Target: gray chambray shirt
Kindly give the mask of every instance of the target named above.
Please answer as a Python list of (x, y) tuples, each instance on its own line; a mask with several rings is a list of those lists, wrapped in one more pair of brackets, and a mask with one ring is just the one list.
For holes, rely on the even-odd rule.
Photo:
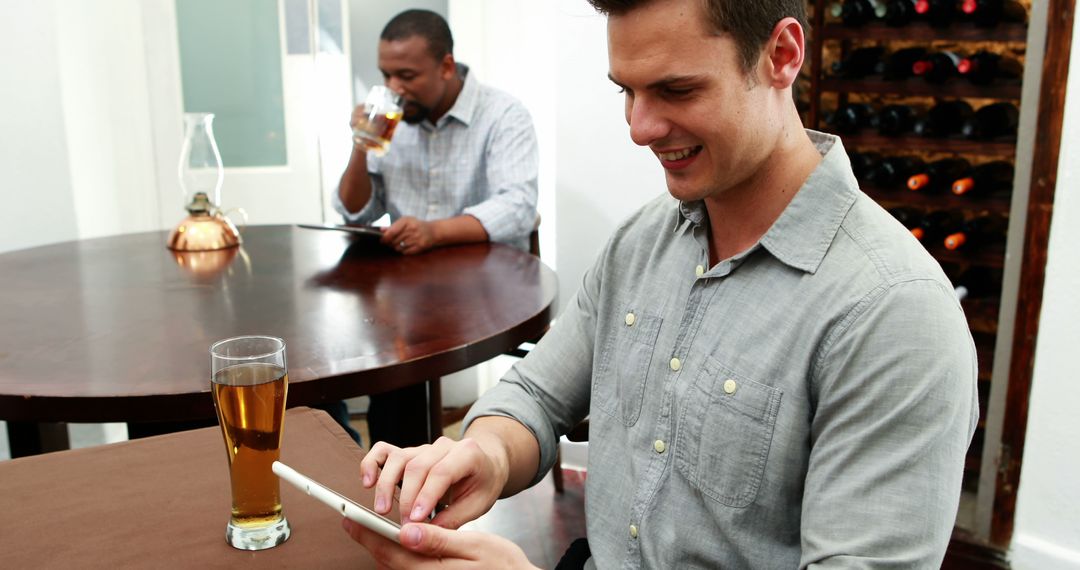
[(666, 195), (647, 204), (618, 228), (572, 301), (536, 348), (475, 404), (468, 418), (498, 414), (516, 418), (535, 434), (541, 450), (540, 480), (554, 462), (558, 437), (588, 415), (590, 419), (586, 516), (593, 563), (599, 568), (939, 568), (957, 511), (965, 452), (978, 419), (976, 352), (961, 308), (941, 268), (907, 230), (859, 190), (839, 138), (810, 131), (824, 159), (766, 234), (751, 248), (708, 269), (707, 219), (703, 203), (680, 203)]

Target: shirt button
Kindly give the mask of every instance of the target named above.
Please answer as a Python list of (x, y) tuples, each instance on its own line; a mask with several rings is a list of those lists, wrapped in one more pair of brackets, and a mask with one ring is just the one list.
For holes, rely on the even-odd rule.
[(654, 443), (654, 450), (658, 453), (663, 454), (666, 449), (666, 445), (664, 441), (660, 440), (656, 440)]
[(629, 528), (631, 538), (635, 538), (635, 540), (638, 536), (638, 529), (635, 525), (631, 524)]
[(697, 265), (695, 269), (695, 273), (697, 277), (700, 277), (704, 275), (705, 269), (702, 265)]
[(672, 358), (669, 363), (671, 370), (675, 371), (679, 371), (681, 368), (681, 363), (679, 359), (677, 358)]
[(636, 320), (634, 313), (630, 312), (625, 317), (625, 324), (628, 326), (633, 326)]
[(729, 379), (724, 382), (723, 387), (724, 391), (728, 394), (732, 394), (736, 391), (737, 387), (737, 382), (731, 379)]

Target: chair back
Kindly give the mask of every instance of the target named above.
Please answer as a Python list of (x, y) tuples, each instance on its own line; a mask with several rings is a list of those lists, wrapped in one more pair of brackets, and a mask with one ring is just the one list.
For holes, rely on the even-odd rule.
[(540, 249), (539, 234), (538, 230), (541, 222), (541, 218), (539, 214), (537, 214), (533, 228), (529, 236), (529, 252), (538, 257), (540, 256)]

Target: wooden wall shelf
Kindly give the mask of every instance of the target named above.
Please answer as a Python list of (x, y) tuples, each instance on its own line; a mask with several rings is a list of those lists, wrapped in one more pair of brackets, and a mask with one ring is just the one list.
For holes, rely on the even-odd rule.
[(983, 248), (973, 251), (949, 250), (942, 246), (933, 245), (926, 249), (940, 262), (960, 264), (968, 264), (999, 269), (1004, 266), (1004, 248), (1000, 246)]
[(996, 139), (984, 141), (955, 138), (926, 138), (913, 136), (887, 137), (872, 131), (859, 132), (861, 133), (841, 135), (844, 145), (849, 150), (853, 148), (898, 154), (914, 152), (927, 153), (953, 153), (957, 154), (1002, 157), (1011, 157), (1015, 155), (1015, 140), (1004, 140)]
[(988, 334), (996, 334), (998, 331), (997, 326), (998, 314), (1000, 302), (1000, 298), (993, 298), (965, 299), (961, 303), (973, 332), (978, 332)]
[(986, 85), (976, 85), (962, 79), (954, 79), (942, 84), (931, 84), (920, 78), (901, 80), (885, 80), (880, 77), (870, 77), (863, 79), (844, 79), (827, 76), (820, 81), (820, 91), (827, 92), (865, 93), (904, 96), (923, 96), (944, 99), (967, 98), (981, 98), (1011, 100), (1019, 100), (1021, 96), (1021, 84), (1016, 81)]
[(1027, 35), (1027, 24), (1013, 23), (1002, 24), (994, 28), (979, 28), (967, 23), (958, 23), (946, 28), (934, 28), (925, 23), (914, 22), (904, 27), (892, 27), (878, 23), (874, 23), (859, 27), (849, 27), (836, 23), (828, 23), (823, 26), (821, 35), (824, 40), (852, 40), (871, 41), (875, 40), (928, 42), (934, 41), (980, 42), (985, 41), (1026, 43)]
[(870, 186), (862, 185), (862, 190), (873, 199), (884, 206), (889, 207), (910, 206), (924, 210), (947, 209), (1005, 214), (1009, 214), (1011, 205), (1007, 197), (971, 198), (949, 194), (926, 195), (904, 189), (886, 190)]

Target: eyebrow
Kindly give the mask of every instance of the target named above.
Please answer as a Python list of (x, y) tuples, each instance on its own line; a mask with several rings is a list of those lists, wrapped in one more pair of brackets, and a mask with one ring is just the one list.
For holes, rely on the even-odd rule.
[[(651, 83), (646, 86), (647, 89), (655, 89), (681, 83), (692, 83), (701, 81), (704, 77), (700, 75), (674, 75), (664, 77)], [(620, 87), (626, 87), (613, 77), (610, 72), (606, 75), (611, 81)]]

